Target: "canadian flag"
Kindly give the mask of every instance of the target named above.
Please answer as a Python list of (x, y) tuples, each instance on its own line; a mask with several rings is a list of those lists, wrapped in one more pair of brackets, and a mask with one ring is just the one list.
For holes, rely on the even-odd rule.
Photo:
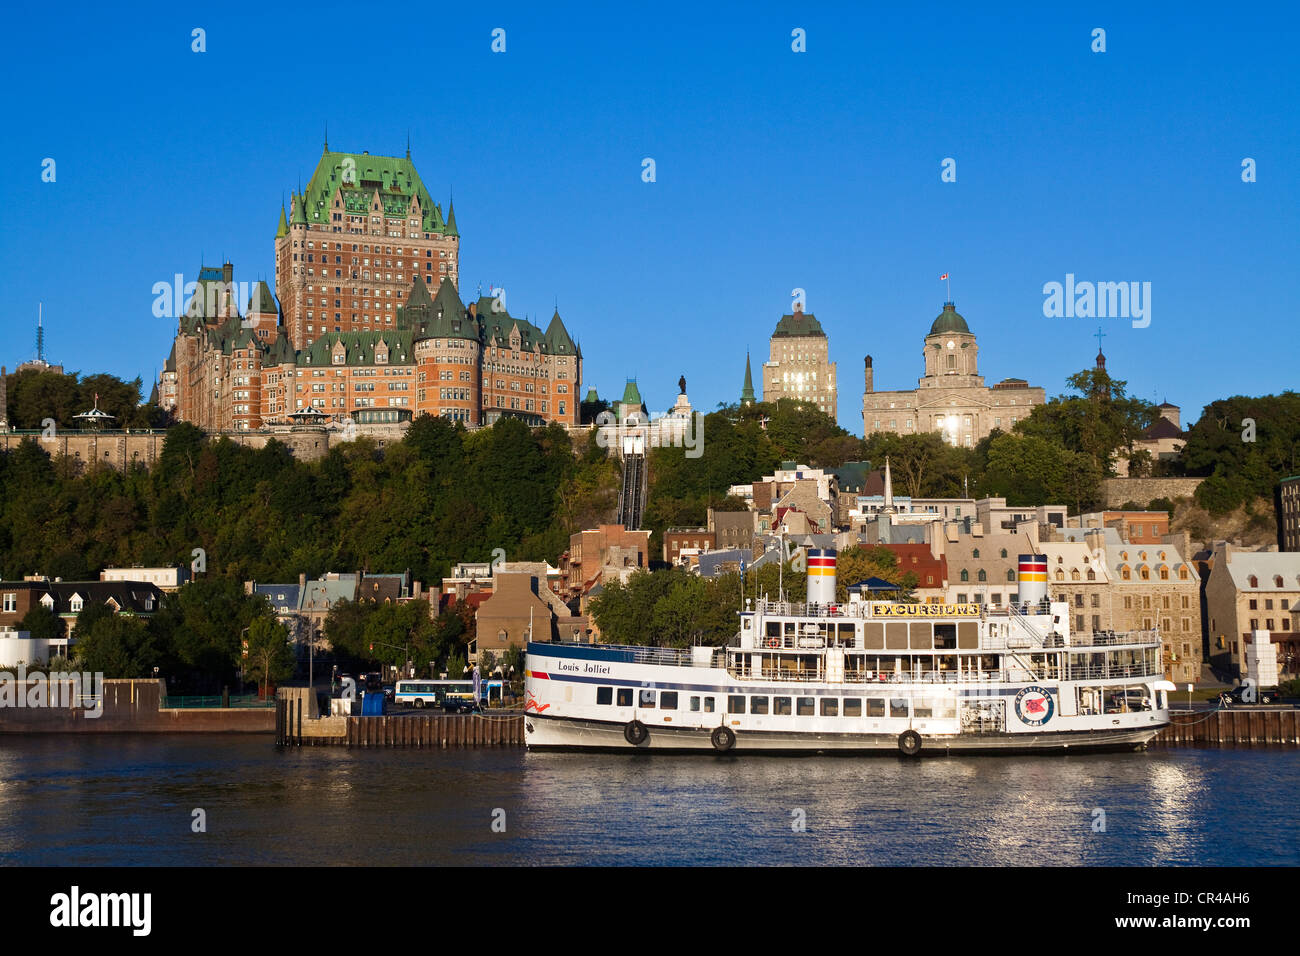
[(948, 279), (948, 273), (945, 273), (940, 276), (940, 281)]

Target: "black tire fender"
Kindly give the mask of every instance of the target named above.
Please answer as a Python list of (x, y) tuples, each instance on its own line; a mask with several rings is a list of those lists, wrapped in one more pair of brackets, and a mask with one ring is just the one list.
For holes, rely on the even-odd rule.
[(723, 726), (716, 727), (711, 735), (711, 741), (714, 749), (720, 752), (725, 752), (730, 750), (735, 746), (736, 740), (736, 735), (730, 728)]
[(648, 728), (640, 721), (634, 719), (626, 724), (624, 730), (624, 736), (628, 743), (634, 746), (638, 746), (644, 743), (648, 739), (649, 735)]
[(918, 755), (922, 747), (922, 739), (919, 733), (914, 730), (908, 730), (900, 734), (898, 740), (899, 751), (904, 755), (911, 757)]

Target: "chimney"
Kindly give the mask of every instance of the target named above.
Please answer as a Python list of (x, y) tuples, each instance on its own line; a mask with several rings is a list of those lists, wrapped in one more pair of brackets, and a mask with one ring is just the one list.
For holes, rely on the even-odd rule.
[(873, 364), (872, 356), (868, 355), (865, 358), (865, 368), (864, 373), (865, 387), (864, 391), (871, 394), (874, 390), (873, 383)]
[(298, 583), (300, 589), (305, 589), (306, 581), (306, 577), (305, 573), (300, 573), (298, 577)]

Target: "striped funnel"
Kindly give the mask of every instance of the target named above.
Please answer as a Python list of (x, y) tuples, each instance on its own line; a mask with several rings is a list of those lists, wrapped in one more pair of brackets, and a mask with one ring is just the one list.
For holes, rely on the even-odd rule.
[(1046, 555), (1020, 554), (1019, 559), (1019, 569), (1018, 602), (1022, 604), (1037, 604), (1047, 599), (1047, 559)]
[(836, 551), (832, 549), (809, 549), (807, 557), (807, 599), (809, 603), (826, 604), (834, 604), (836, 599)]

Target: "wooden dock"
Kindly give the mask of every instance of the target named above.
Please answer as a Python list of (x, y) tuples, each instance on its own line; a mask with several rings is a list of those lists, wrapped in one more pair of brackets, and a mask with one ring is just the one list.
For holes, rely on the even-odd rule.
[[(381, 716), (304, 717), (304, 704), (291, 699), (278, 701), (276, 712), (276, 744), (283, 746), (340, 746), (362, 748), (395, 748), (438, 749), (454, 747), (516, 747), (524, 745), (524, 718), (521, 713), (507, 711), (477, 715), (455, 715), (422, 713)], [(1181, 747), (1300, 747), (1300, 710), (1279, 707), (1204, 711), (1171, 711), (1171, 724), (1155, 737), (1151, 746)]]
[(277, 717), (276, 744), (283, 746), (339, 746), (365, 748), (398, 748), (437, 749), (454, 747), (524, 746), (524, 722), (522, 713), (501, 712), (478, 715), (420, 714), (330, 717), (300, 720), (292, 701), (281, 702), (282, 714)]
[(1270, 746), (1293, 747), (1300, 746), (1300, 709), (1270, 708), (1233, 709), (1210, 711), (1171, 711), (1171, 725), (1158, 733), (1151, 746), (1225, 747), (1248, 746)]

